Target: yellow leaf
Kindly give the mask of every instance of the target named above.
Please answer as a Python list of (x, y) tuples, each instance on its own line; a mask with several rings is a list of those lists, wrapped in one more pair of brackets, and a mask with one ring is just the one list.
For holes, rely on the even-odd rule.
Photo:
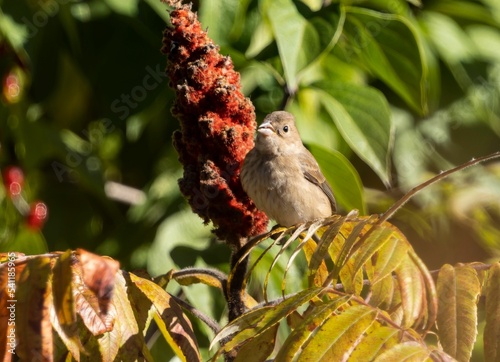
[(180, 307), (167, 292), (151, 281), (136, 276), (130, 273), (130, 279), (137, 287), (152, 303), (156, 310), (153, 317), (164, 337), (179, 358), (190, 362), (201, 361), (198, 345), (189, 319), (185, 316)]
[(439, 305), (437, 318), (438, 336), (445, 352), (460, 361), (469, 361), (472, 353), (473, 346), (475, 342), (477, 334), (477, 304), (481, 286), (475, 270), (468, 266), (462, 266), (456, 267), (446, 264), (440, 269), (437, 281), (437, 290), (439, 301)]
[(57, 259), (52, 270), (52, 291), (54, 307), (60, 325), (67, 326), (74, 324), (76, 321), (76, 316), (72, 291), (72, 271), (71, 266), (73, 261), (72, 258), (73, 254), (71, 250), (68, 250)]

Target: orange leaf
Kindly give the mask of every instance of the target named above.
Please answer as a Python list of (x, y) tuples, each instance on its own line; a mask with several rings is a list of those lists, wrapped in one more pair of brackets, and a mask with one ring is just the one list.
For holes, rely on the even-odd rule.
[(103, 257), (86, 251), (82, 249), (77, 249), (76, 253), (79, 258), (81, 267), (83, 274), (83, 282), (97, 297), (99, 301), (102, 313), (106, 313), (107, 306), (112, 295), (116, 274), (119, 269), (119, 262), (110, 258)]
[(28, 261), (19, 278), (17, 285), (15, 309), (15, 329), (17, 338), (19, 343), (16, 348), (16, 352), (20, 359), (24, 361), (46, 361), (51, 360), (53, 352), (52, 327), (49, 313), (48, 302), (51, 291), (50, 285), (48, 283), (51, 270), (51, 260), (46, 257), (38, 257)]
[(96, 336), (108, 331), (112, 330), (114, 322), (114, 314), (108, 311), (115, 283), (115, 278), (119, 268), (119, 263), (112, 259), (103, 257), (93, 254), (79, 248), (76, 253), (80, 262), (73, 266), (73, 291), (76, 310), (81, 316), (83, 321), (92, 334)]

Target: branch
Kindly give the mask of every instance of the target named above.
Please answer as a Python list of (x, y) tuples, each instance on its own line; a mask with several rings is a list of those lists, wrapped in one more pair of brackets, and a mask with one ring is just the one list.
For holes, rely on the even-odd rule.
[(467, 162), (463, 164), (443, 172), (413, 188), (409, 191), (400, 199), (395, 203), (383, 214), (375, 225), (379, 225), (386, 221), (390, 218), (410, 200), (414, 196), (419, 192), (425, 188), (447, 177), (452, 174), (467, 168), (478, 164), (487, 161), (497, 158), (500, 158), (500, 151), (495, 153), (485, 156), (478, 158), (474, 158)]
[(203, 322), (216, 334), (220, 331), (221, 328), (217, 322), (194, 307), (182, 299), (174, 295), (170, 296), (182, 307), (189, 312), (195, 317)]

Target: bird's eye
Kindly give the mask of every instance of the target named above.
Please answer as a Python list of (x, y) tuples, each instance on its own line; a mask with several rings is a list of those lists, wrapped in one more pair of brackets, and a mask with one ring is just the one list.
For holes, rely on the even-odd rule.
[(289, 130), (289, 128), (286, 124), (283, 128), (283, 130), (286, 134)]

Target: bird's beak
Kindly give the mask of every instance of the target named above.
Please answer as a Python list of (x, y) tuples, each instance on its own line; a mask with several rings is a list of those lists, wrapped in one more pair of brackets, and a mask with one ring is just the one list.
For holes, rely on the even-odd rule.
[(257, 131), (264, 136), (269, 136), (275, 133), (275, 130), (271, 123), (268, 121), (266, 121), (259, 126)]

